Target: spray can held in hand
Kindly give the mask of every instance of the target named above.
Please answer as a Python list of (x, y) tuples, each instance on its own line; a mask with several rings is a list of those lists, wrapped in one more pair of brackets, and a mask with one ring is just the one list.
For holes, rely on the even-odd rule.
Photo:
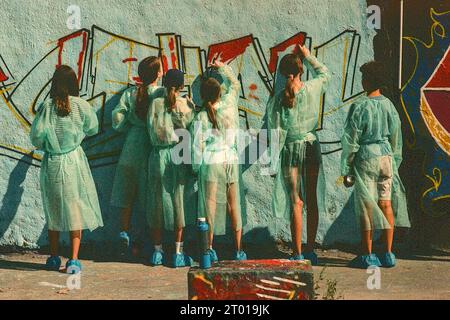
[(205, 269), (211, 268), (211, 257), (208, 251), (209, 249), (209, 226), (206, 220), (206, 218), (198, 218), (197, 227), (199, 236), (200, 254), (200, 268)]

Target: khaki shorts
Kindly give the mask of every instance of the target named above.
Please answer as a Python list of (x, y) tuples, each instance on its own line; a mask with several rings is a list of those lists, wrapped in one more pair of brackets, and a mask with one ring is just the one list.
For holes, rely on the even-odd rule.
[(378, 194), (378, 200), (386, 201), (391, 200), (391, 196), (393, 180), (393, 165), (391, 156), (382, 156), (377, 158), (361, 161), (358, 167), (361, 171), (361, 177), (364, 183), (365, 183), (371, 194)]

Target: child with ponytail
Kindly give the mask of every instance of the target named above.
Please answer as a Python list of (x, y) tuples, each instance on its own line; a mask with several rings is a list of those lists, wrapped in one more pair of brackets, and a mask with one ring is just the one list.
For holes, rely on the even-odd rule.
[[(154, 251), (150, 259), (150, 264), (154, 266), (168, 262), (174, 267), (183, 267), (192, 265), (192, 258), (183, 253), (183, 230), (186, 224), (184, 201), (184, 187), (187, 177), (187, 164), (183, 162), (183, 156), (178, 153), (175, 147), (182, 141), (182, 137), (187, 136), (182, 132), (186, 132), (189, 139), (189, 127), (193, 119), (193, 104), (188, 100), (179, 95), (184, 86), (184, 74), (181, 70), (171, 69), (166, 74), (163, 81), (166, 92), (165, 96), (153, 100), (150, 106), (147, 119), (147, 126), (152, 148), (148, 163), (149, 168), (148, 181), (148, 199), (149, 209), (147, 213), (148, 222), (151, 230), (154, 246)], [(162, 229), (175, 231), (175, 252), (170, 262), (165, 259), (162, 247)]]
[(116, 170), (112, 191), (111, 200), (111, 205), (121, 208), (121, 231), (119, 235), (120, 254), (124, 254), (128, 251), (130, 243), (130, 238), (129, 233), (132, 210), (136, 200), (139, 204), (138, 208), (142, 211), (146, 211), (146, 194), (148, 163), (148, 159), (150, 151), (150, 143), (146, 129), (146, 122), (148, 109), (153, 98), (164, 95), (164, 89), (158, 86), (158, 82), (163, 74), (161, 60), (157, 57), (151, 56), (144, 59), (139, 63), (138, 72), (141, 83), (124, 91), (118, 104), (112, 112), (112, 125), (115, 130), (125, 132), (126, 130), (126, 137)]
[[(305, 258), (311, 261), (313, 265), (318, 263), (314, 249), (319, 217), (317, 190), (319, 172), (322, 162), (320, 146), (316, 132), (319, 125), (319, 119), (322, 93), (323, 95), (330, 77), (329, 70), (312, 55), (307, 48), (302, 46), (296, 48), (296, 53), (284, 56), (280, 62), (279, 71), (287, 79), (285, 88), (272, 96), (269, 100), (267, 108), (269, 133), (271, 137), (271, 146), (277, 145), (271, 150), (272, 168), (277, 174), (272, 202), (273, 214), (278, 217), (287, 219), (290, 223), (294, 253), (292, 260), (301, 260)], [(302, 255), (302, 216), (305, 203), (307, 210), (307, 245)], [(303, 64), (313, 73), (313, 79), (302, 83)]]
[(241, 187), (242, 177), (240, 172), (239, 159), (237, 149), (237, 132), (239, 128), (238, 104), (240, 84), (230, 67), (220, 62), (216, 62), (210, 67), (218, 69), (219, 74), (230, 84), (223, 96), (220, 83), (212, 77), (203, 80), (200, 90), (200, 94), (203, 101), (203, 110), (197, 114), (193, 133), (193, 170), (198, 173), (199, 190), (198, 195), (198, 209), (200, 218), (206, 217), (210, 226), (209, 245), (209, 253), (213, 262), (217, 262), (218, 258), (213, 246), (214, 235), (223, 235), (226, 231), (226, 217), (228, 211), (234, 233), (235, 251), (234, 260), (246, 260), (247, 256), (241, 248), (242, 226), (243, 219), (241, 201)]
[(98, 120), (94, 109), (84, 100), (79, 97), (78, 79), (74, 71), (69, 66), (60, 65), (54, 73), (50, 93), (50, 98), (39, 106), (31, 129), (30, 136), (32, 144), (45, 152), (40, 171), (40, 183), (43, 206), (47, 222), (51, 256), (47, 260), (46, 265), (47, 269), (58, 271), (62, 262), (58, 254), (59, 232), (70, 232), (71, 246), (71, 257), (66, 264), (66, 272), (71, 273), (77, 273), (81, 271), (81, 264), (78, 259), (82, 230), (86, 229), (93, 230), (103, 225), (96, 189), (85, 153), (80, 145), (85, 136), (90, 136), (98, 133)]

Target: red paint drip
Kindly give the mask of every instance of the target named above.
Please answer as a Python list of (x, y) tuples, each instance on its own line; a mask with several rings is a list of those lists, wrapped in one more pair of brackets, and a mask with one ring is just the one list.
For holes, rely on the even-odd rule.
[(9, 79), (9, 77), (0, 70), (0, 82), (1, 82), (5, 81)]
[(257, 90), (257, 85), (253, 83), (251, 84), (250, 84), (249, 88), (252, 92), (253, 91)]
[(162, 57), (163, 69), (165, 74), (168, 70), (168, 63), (167, 58), (164, 54)]
[[(278, 61), (279, 53), (284, 51), (291, 46), (295, 46), (297, 44), (302, 45), (304, 45), (306, 39), (306, 35), (303, 33), (298, 33), (298, 34), (278, 44), (272, 48), (270, 50), (270, 56), (269, 65), (268, 67), (270, 72), (273, 73), (276, 71)], [(294, 54), (297, 49), (298, 48), (294, 47), (292, 51)]]
[(138, 59), (133, 57), (131, 58), (127, 58), (122, 60), (123, 63), (132, 62), (138, 61)]
[(242, 38), (232, 40), (218, 44), (212, 45), (209, 48), (208, 62), (211, 63), (214, 59), (219, 58), (223, 62), (228, 64), (237, 57), (243, 54), (253, 41), (253, 35), (249, 35)]
[(83, 36), (82, 43), (82, 48), (80, 51), (77, 63), (77, 72), (78, 82), (82, 81), (81, 80), (83, 64), (83, 61), (87, 46), (87, 33), (84, 29), (79, 31), (65, 37), (59, 39), (57, 43), (58, 48), (59, 46), (58, 57), (58, 61), (56, 67), (62, 65), (62, 54), (65, 42), (78, 37), (82, 35)]

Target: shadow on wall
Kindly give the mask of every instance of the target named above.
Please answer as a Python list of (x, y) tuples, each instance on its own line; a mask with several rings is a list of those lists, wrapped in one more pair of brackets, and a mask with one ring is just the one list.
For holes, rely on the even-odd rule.
[[(354, 194), (352, 194), (343, 208), (341, 212), (331, 225), (325, 235), (323, 240), (324, 246), (335, 244), (344, 243), (348, 243), (348, 239), (359, 239), (360, 230), (354, 211)], [(356, 244), (356, 242), (351, 244)]]
[(22, 185), (26, 177), (29, 167), (30, 169), (31, 164), (27, 162), (28, 156), (23, 156), (17, 163), (10, 175), (6, 192), (3, 198), (2, 205), (0, 212), (0, 239), (4, 237), (9, 228), (17, 213), (18, 208), (22, 200), (22, 196), (24, 192), (24, 189)]

